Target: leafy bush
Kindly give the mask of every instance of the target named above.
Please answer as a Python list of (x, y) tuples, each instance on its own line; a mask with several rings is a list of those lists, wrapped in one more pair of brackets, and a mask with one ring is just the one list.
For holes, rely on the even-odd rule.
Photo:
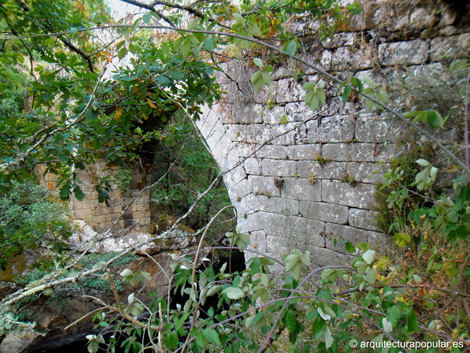
[(34, 250), (44, 246), (54, 253), (60, 253), (63, 249), (64, 245), (64, 241), (71, 233), (68, 221), (66, 207), (52, 196), (49, 191), (31, 182), (21, 184), (13, 182), (14, 189), (11, 192), (0, 196), (0, 231), (1, 235), (0, 246), (0, 265), (3, 269), (14, 256), (21, 254), (26, 251)]
[[(118, 301), (117, 306), (107, 306), (95, 316), (99, 327), (126, 333), (126, 338), (120, 344), (127, 351), (141, 351), (149, 349), (160, 352), (170, 352), (176, 350), (198, 352), (211, 351), (238, 352), (351, 352), (358, 348), (363, 352), (415, 352), (416, 345), (426, 345), (426, 352), (440, 352), (444, 344), (451, 348), (450, 352), (462, 352), (468, 343), (468, 318), (463, 311), (457, 316), (452, 314), (452, 307), (440, 307), (444, 298), (452, 299), (446, 294), (450, 289), (437, 287), (443, 282), (428, 283), (428, 278), (420, 276), (419, 269), (393, 264), (387, 257), (381, 256), (364, 244), (358, 244), (359, 255), (349, 265), (314, 268), (310, 267), (310, 254), (295, 250), (283, 258), (284, 276), (274, 278), (270, 270), (275, 261), (267, 257), (254, 257), (247, 261), (247, 269), (240, 272), (226, 273), (226, 264), (217, 272), (210, 266), (200, 271), (195, 271), (193, 259), (187, 256), (172, 264), (175, 286), (174, 297), (178, 293), (185, 296), (185, 302), (174, 304), (171, 299), (155, 298), (150, 305), (144, 306), (134, 294), (130, 295), (125, 306)], [(114, 334), (107, 340), (101, 335), (88, 336), (90, 352), (97, 352), (101, 344), (107, 343), (112, 351), (116, 345), (118, 335)], [(236, 244), (246, 246), (248, 237), (237, 233)], [(468, 292), (450, 290), (459, 296), (457, 301), (468, 300)], [(116, 314), (123, 316), (127, 321), (115, 320)], [(407, 341), (415, 345), (403, 348)], [(151, 277), (139, 275), (144, 281)]]

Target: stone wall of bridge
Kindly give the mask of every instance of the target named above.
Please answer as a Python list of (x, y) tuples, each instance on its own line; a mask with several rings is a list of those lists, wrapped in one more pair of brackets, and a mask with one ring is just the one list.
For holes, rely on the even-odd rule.
[[(365, 241), (382, 247), (389, 239), (376, 227), (376, 183), (380, 181), (390, 159), (396, 153), (394, 143), (403, 130), (398, 124), (378, 111), (367, 111), (361, 99), (343, 104), (337, 93), (338, 87), (328, 81), (311, 68), (281, 58), (273, 73), (273, 83), (258, 93), (253, 92), (250, 77), (257, 69), (251, 60), (241, 60), (219, 65), (223, 71), (218, 73), (218, 81), (227, 93), (219, 103), (206, 111), (205, 117), (198, 122), (198, 126), (220, 168), (226, 173), (224, 179), (233, 203), (237, 208), (242, 231), (251, 234), (252, 246), (259, 251), (280, 255), (294, 248), (311, 251), (314, 264), (321, 265), (343, 262), (348, 256), (344, 248), (343, 239), (355, 244)], [(357, 16), (339, 33), (322, 43), (315, 34), (316, 23), (296, 24), (306, 51), (300, 55), (303, 60), (342, 78), (368, 76), (387, 87), (391, 77), (415, 70), (432, 70), (438, 76), (442, 62), (464, 57), (470, 52), (470, 31), (456, 12), (430, 2), (406, 1), (399, 4), (392, 1), (364, 1), (362, 14)], [(326, 81), (327, 103), (313, 114), (303, 102), (305, 93), (301, 87), (306, 82), (319, 82)]]

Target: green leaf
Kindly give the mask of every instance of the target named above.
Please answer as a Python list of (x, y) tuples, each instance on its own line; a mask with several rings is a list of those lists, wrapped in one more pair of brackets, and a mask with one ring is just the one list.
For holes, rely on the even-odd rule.
[(393, 327), (391, 322), (386, 318), (383, 318), (382, 321), (383, 328), (386, 333), (392, 332), (393, 331)]
[(288, 45), (285, 51), (285, 55), (286, 54), (290, 56), (291, 56), (295, 55), (297, 48), (297, 44), (295, 40), (292, 40)]
[(345, 241), (345, 247), (346, 251), (351, 252), (349, 253), (354, 253), (356, 250), (354, 246), (353, 246), (351, 242), (347, 241)]
[(210, 51), (214, 50), (215, 46), (215, 43), (213, 37), (208, 37), (205, 41), (204, 43), (205, 47), (206, 50)]
[(408, 333), (412, 333), (416, 331), (418, 328), (418, 320), (416, 315), (413, 310), (410, 310), (407, 315), (407, 319)]
[(374, 88), (375, 87), (375, 83), (372, 79), (368, 77), (364, 77), (363, 79), (366, 84), (371, 88)]
[(378, 90), (377, 94), (377, 98), (383, 103), (387, 103), (389, 102), (389, 98), (387, 93), (385, 89), (381, 87)]
[(331, 347), (334, 341), (334, 340), (328, 327), (326, 327), (325, 332), (325, 344), (327, 349)]
[(343, 94), (342, 97), (343, 102), (347, 102), (349, 95), (351, 91), (351, 85), (346, 85), (344, 88)]
[(196, 28), (198, 24), (198, 21), (197, 20), (193, 20), (189, 22), (187, 28), (190, 30), (192, 30)]
[(191, 45), (190, 41), (186, 40), (182, 42), (181, 46), (181, 50), (184, 57), (187, 57), (191, 51)]
[(392, 325), (393, 327), (397, 327), (398, 322), (401, 317), (401, 313), (400, 309), (396, 306), (394, 306), (387, 310), (387, 318)]
[(365, 278), (368, 283), (370, 284), (374, 284), (377, 278), (378, 273), (376, 269), (374, 268), (369, 268), (371, 267), (367, 268), (365, 272), (366, 278)]
[(260, 68), (261, 69), (262, 69), (264, 65), (263, 66), (263, 61), (259, 58), (254, 58), (253, 60), (254, 64)]
[(427, 121), (431, 129), (433, 130), (437, 127), (441, 127), (441, 129), (444, 125), (444, 120), (440, 114), (436, 111), (432, 109), (429, 109), (427, 113)]
[(219, 335), (215, 329), (211, 328), (206, 328), (203, 332), (204, 337), (209, 341), (215, 345), (218, 346), (222, 345), (220, 340)]
[(423, 159), (418, 159), (417, 161), (416, 159), (416, 163), (424, 167), (426, 167), (430, 165), (430, 164), (427, 160)]
[(287, 311), (285, 316), (284, 319), (285, 326), (291, 331), (294, 331), (296, 327), (297, 323), (297, 321), (296, 314), (292, 311)]
[(222, 293), (227, 295), (227, 297), (233, 300), (239, 299), (243, 297), (245, 295), (243, 291), (241, 289), (233, 287), (229, 287), (229, 288), (224, 289)]
[(119, 50), (118, 55), (119, 60), (122, 60), (125, 56), (127, 53), (127, 48), (124, 46)]
[(352, 77), (351, 80), (352, 85), (357, 88), (358, 88), (359, 93), (360, 92), (362, 92), (363, 88), (363, 87), (362, 83), (360, 79), (356, 77)]
[(241, 15), (237, 13), (233, 13), (233, 17), (235, 21), (241, 23), (241, 24), (245, 24), (245, 19)]
[(316, 86), (314, 82), (309, 82), (305, 83), (302, 87), (302, 89), (307, 90), (309, 90), (315, 88), (315, 86)]
[(262, 75), (263, 82), (267, 87), (271, 82), (271, 77), (269, 73), (264, 71), (263, 70)]
[(148, 13), (144, 14), (142, 18), (145, 23), (148, 24), (150, 23), (152, 17), (151, 13)]
[(324, 334), (327, 325), (326, 321), (322, 319), (323, 318), (317, 316), (314, 321), (312, 325), (312, 331), (314, 335), (314, 338), (317, 339), (321, 338)]
[(368, 265), (372, 264), (375, 258), (375, 256), (376, 252), (372, 250), (367, 250), (362, 256), (362, 257)]

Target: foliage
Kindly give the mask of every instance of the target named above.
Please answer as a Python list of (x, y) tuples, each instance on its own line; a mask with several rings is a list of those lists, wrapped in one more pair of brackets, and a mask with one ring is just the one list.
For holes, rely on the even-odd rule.
[[(227, 263), (217, 273), (211, 265), (194, 273), (193, 259), (187, 256), (172, 264), (175, 284), (174, 292), (185, 296), (186, 303), (171, 303), (171, 298), (154, 298), (150, 305), (143, 306), (134, 294), (129, 295), (127, 306), (106, 307), (95, 316), (97, 326), (125, 333), (127, 338), (118, 343), (116, 333), (108, 339), (101, 334), (90, 336), (89, 351), (96, 352), (106, 344), (111, 351), (119, 344), (127, 350), (140, 351), (147, 349), (162, 352), (179, 350), (196, 352), (211, 351), (237, 352), (241, 351), (326, 352), (351, 352), (356, 342), (363, 352), (409, 352), (418, 347), (409, 346), (410, 349), (384, 348), (384, 344), (405, 344), (409, 342), (427, 346), (427, 352), (439, 352), (446, 343), (452, 352), (461, 352), (468, 343), (468, 317), (451, 315), (442, 307), (444, 290), (437, 286), (443, 282), (429, 282), (437, 277), (442, 279), (439, 271), (431, 270), (428, 277), (414, 268), (393, 266), (387, 257), (379, 255), (366, 244), (358, 244), (360, 253), (349, 266), (329, 266), (313, 269), (310, 264), (310, 253), (296, 250), (285, 256), (282, 265), (286, 271), (284, 276), (273, 278), (270, 271), (274, 261), (267, 257), (253, 257), (247, 261), (247, 268), (240, 272), (226, 273)], [(235, 242), (237, 246), (248, 246), (248, 236), (238, 235)], [(115, 314), (129, 318), (130, 322), (116, 321)], [(351, 244), (346, 244), (346, 250), (357, 251)], [(122, 272), (122, 276), (132, 277), (132, 272)], [(140, 276), (140, 280), (146, 282), (150, 276)], [(467, 300), (463, 291), (459, 300)]]
[[(155, 160), (155, 164), (158, 168), (154, 179), (158, 179), (166, 174), (165, 178), (154, 187), (152, 199), (156, 203), (157, 213), (163, 215), (167, 214), (176, 217), (183, 215), (187, 211), (202, 192), (207, 189), (219, 172), (214, 160), (196, 134), (192, 125), (183, 117), (179, 116), (169, 127), (169, 131), (173, 125), (179, 126), (177, 133), (173, 133), (174, 139), (173, 145), (158, 146)], [(197, 206), (186, 221), (186, 225), (194, 229), (202, 228), (210, 220), (210, 216), (231, 202), (222, 182), (219, 182)], [(172, 161), (177, 162), (167, 171)]]
[(14, 188), (7, 194), (1, 195), (0, 200), (0, 232), (1, 236), (0, 245), (0, 265), (3, 270), (9, 261), (14, 257), (26, 251), (36, 250), (40, 247), (49, 248), (52, 253), (48, 257), (61, 252), (65, 245), (64, 241), (71, 233), (67, 215), (66, 207), (57, 200), (45, 189), (38, 185), (28, 182), (23, 184), (13, 183)]

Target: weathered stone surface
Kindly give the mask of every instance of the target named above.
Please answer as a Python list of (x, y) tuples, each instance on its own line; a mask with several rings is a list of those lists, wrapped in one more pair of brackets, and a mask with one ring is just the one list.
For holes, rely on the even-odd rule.
[(362, 209), (350, 208), (349, 211), (349, 224), (353, 227), (365, 229), (369, 230), (378, 231), (378, 227), (375, 225), (376, 223), (377, 212)]
[(375, 186), (370, 184), (358, 184), (352, 188), (348, 183), (335, 180), (331, 181), (327, 180), (322, 180), (321, 184), (322, 192), (322, 201), (324, 202), (361, 208), (368, 209), (372, 208), (375, 203)]
[(322, 157), (326, 159), (330, 159), (334, 161), (350, 161), (348, 162), (357, 161), (364, 162), (371, 161), (375, 161), (375, 145), (371, 143), (349, 143), (351, 144), (339, 143), (341, 144), (335, 143), (337, 144), (324, 144), (322, 148)]
[(346, 174), (346, 170), (347, 166), (346, 162), (326, 162), (322, 167), (317, 160), (312, 161), (301, 161), (297, 162), (297, 172), (299, 177), (307, 178), (328, 179), (342, 179)]
[(286, 146), (287, 156), (288, 158), (294, 160), (314, 160), (316, 156), (320, 154), (320, 145), (318, 144), (309, 144), (305, 145)]
[(255, 203), (257, 211), (261, 211), (280, 214), (290, 216), (297, 216), (299, 213), (299, 201), (295, 200), (284, 199), (279, 197), (275, 197), (263, 195), (257, 195), (253, 201)]
[(308, 179), (300, 178), (286, 178), (283, 185), (282, 190), (282, 196), (289, 199), (299, 200), (320, 201), (321, 199), (321, 183), (319, 182), (312, 184)]
[(325, 248), (317, 247), (309, 245), (307, 248), (310, 252), (312, 254), (311, 259), (313, 266), (319, 267), (327, 265), (342, 265), (350, 262), (353, 257), (349, 255), (340, 253)]
[(325, 143), (344, 142), (348, 141), (352, 139), (354, 135), (354, 121), (348, 116), (335, 116), (333, 117), (326, 117), (321, 119), (320, 128), (320, 138), (321, 142)]
[(373, 66), (373, 59), (376, 55), (374, 52), (374, 47), (369, 45), (365, 45), (359, 50), (352, 47), (341, 47), (337, 48), (333, 54), (332, 59), (332, 68), (335, 70), (347, 70), (354, 69), (352, 70), (368, 69)]
[(302, 144), (307, 143), (307, 131), (304, 124), (294, 123), (290, 123), (283, 125), (276, 125), (271, 127), (271, 132), (272, 144), (279, 145), (289, 145)]
[(256, 157), (266, 158), (273, 159), (279, 159), (283, 160), (287, 159), (287, 148), (283, 146), (273, 145), (268, 145), (261, 147), (256, 153)]
[(343, 241), (348, 241), (355, 245), (360, 242), (368, 242), (368, 231), (358, 229), (353, 227), (333, 224), (327, 222), (325, 231), (326, 237), (326, 247), (333, 250), (343, 253), (347, 253)]
[(356, 34), (348, 32), (349, 33), (336, 33), (331, 36), (324, 41), (323, 43), (324, 47), (329, 49), (347, 46), (351, 46), (351, 45), (355, 44), (356, 38)]
[(259, 195), (271, 196), (275, 196), (280, 197), (280, 189), (274, 185), (274, 177), (256, 176), (248, 176), (248, 180), (251, 185), (254, 194)]
[(358, 142), (363, 142), (382, 143), (386, 142), (388, 135), (387, 136), (388, 128), (388, 122), (375, 116), (360, 116), (356, 122), (356, 133), (355, 137)]
[(261, 160), (257, 158), (249, 158), (244, 162), (243, 166), (245, 169), (246, 174), (257, 175), (261, 175), (261, 164), (260, 162)]
[(378, 53), (381, 64), (387, 66), (399, 64), (418, 64), (425, 63), (429, 57), (429, 42), (422, 40), (414, 40), (416, 41), (403, 42), (380, 44), (378, 48)]
[(301, 101), (304, 99), (306, 92), (302, 88), (301, 84), (291, 79), (282, 79), (278, 81), (278, 85), (276, 95), (276, 103), (288, 103), (292, 102)]
[(286, 111), (285, 107), (277, 105), (269, 109), (267, 106), (262, 112), (262, 117), (263, 123), (267, 124), (274, 125), (280, 124), (282, 116), (285, 115)]
[(263, 175), (270, 176), (284, 177), (295, 176), (296, 174), (296, 164), (294, 161), (280, 160), (263, 159), (261, 164), (262, 166), (262, 171)]
[(318, 202), (304, 201), (300, 201), (299, 208), (300, 214), (305, 217), (308, 218), (321, 221), (334, 223), (339, 224), (346, 224), (348, 221), (348, 207)]
[(285, 109), (286, 118), (288, 122), (299, 122), (304, 121), (310, 117), (312, 116), (312, 112), (310, 108), (303, 102), (292, 102), (294, 103), (290, 103), (286, 104)]
[(263, 108), (261, 104), (249, 103), (234, 103), (232, 106), (232, 115), (233, 123), (240, 124), (244, 124), (263, 123)]
[(387, 168), (388, 164), (384, 164), (378, 165), (374, 163), (370, 162), (350, 162), (349, 167), (350, 174), (357, 182), (364, 183), (375, 183), (373, 184), (379, 183), (383, 181), (383, 176), (384, 172)]
[(461, 57), (467, 55), (470, 51), (470, 33), (463, 33), (465, 34), (456, 35), (448, 37), (441, 37), (435, 38), (431, 40), (431, 47), (430, 51), (431, 57), (431, 61), (436, 62), (442, 60), (445, 55), (445, 59), (453, 59)]

